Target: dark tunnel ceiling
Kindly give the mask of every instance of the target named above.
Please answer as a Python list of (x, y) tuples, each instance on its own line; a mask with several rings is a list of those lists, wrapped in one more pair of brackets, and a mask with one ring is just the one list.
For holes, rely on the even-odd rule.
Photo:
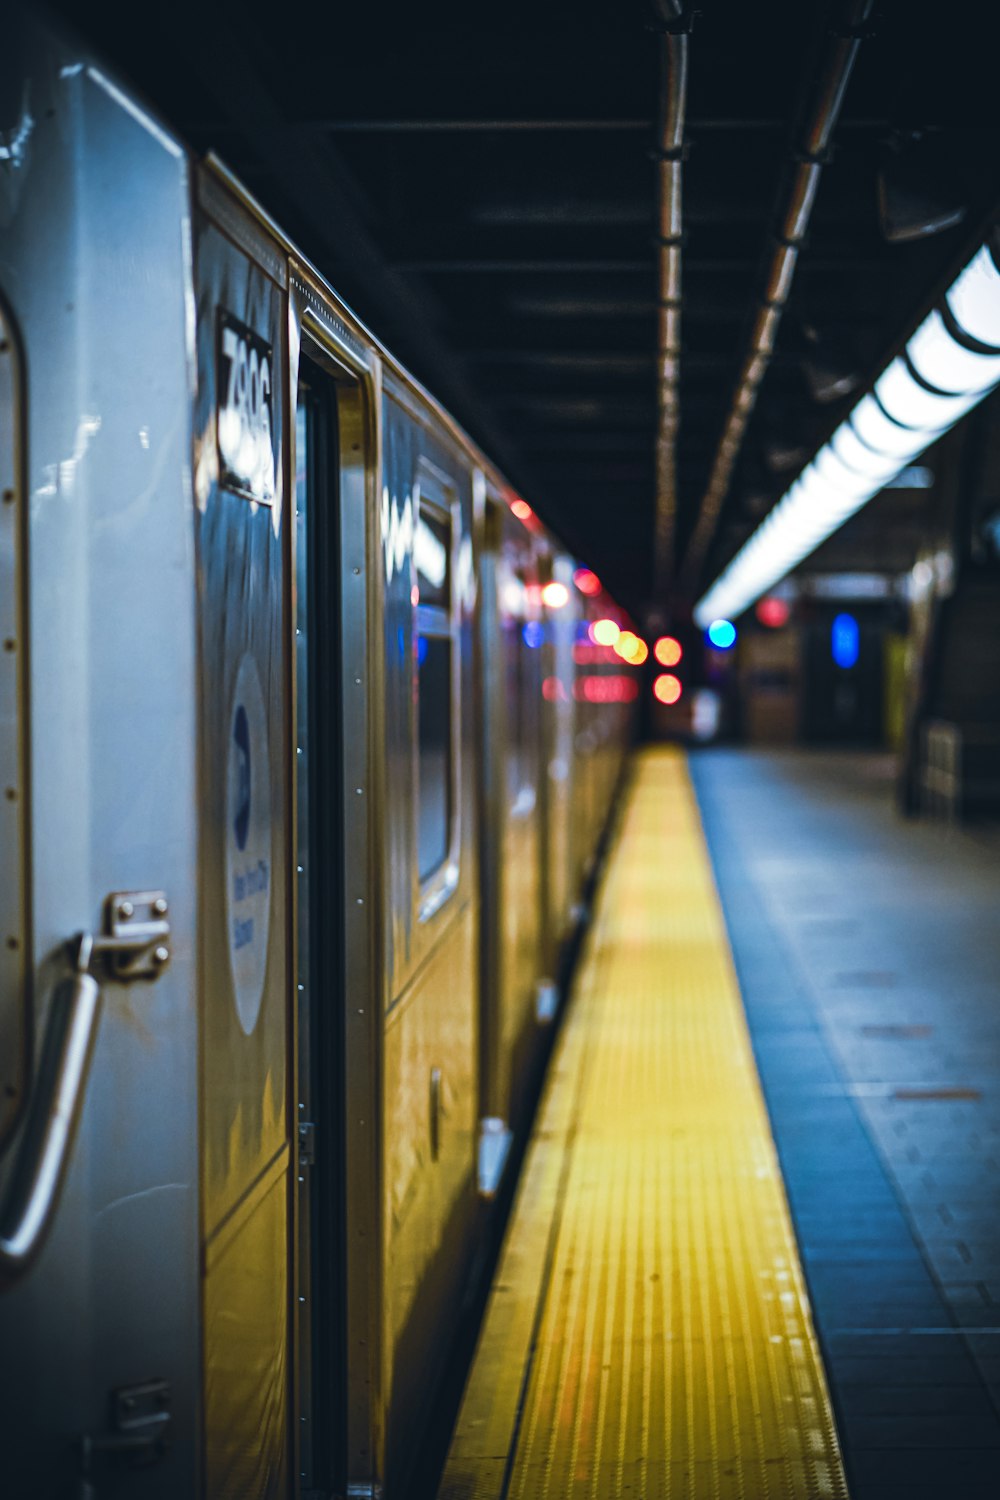
[[(655, 136), (661, 39), (651, 27), (650, 1), (405, 5), (192, 6), (125, 11), (63, 6), (197, 149), (213, 149), (234, 169), (390, 347), (442, 398), (546, 518), (632, 609), (642, 611), (650, 584), (656, 391)], [(829, 354), (867, 376), (919, 311), (935, 283), (972, 241), (1000, 192), (991, 6), (886, 0), (876, 7), (852, 77), (775, 352), (745, 440), (704, 580), (710, 580), (853, 399), (819, 403), (804, 375), (805, 357)], [(702, 0), (689, 44), (688, 161), (684, 172), (678, 531), (681, 552), (703, 493), (760, 291), (794, 120), (808, 98), (813, 57), (830, 24), (830, 5), (797, 1)], [(959, 227), (915, 242), (889, 244), (878, 227), (876, 172), (895, 130), (924, 129), (939, 170), (969, 206)]]

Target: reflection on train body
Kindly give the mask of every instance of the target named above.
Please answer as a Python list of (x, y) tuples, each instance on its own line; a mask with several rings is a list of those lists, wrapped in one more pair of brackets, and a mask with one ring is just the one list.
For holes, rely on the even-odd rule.
[[(522, 1131), (561, 970), (631, 732), (629, 669), (593, 643), (588, 625), (615, 609), (604, 594), (576, 585), (574, 562), (442, 409), (398, 365), (218, 162), (198, 163), (77, 45), (19, 9), (0, 95), (5, 121), (31, 99), (30, 148), (11, 165), (0, 281), (0, 430), (17, 438), (0, 558), (26, 637), (17, 672), (2, 680), (1, 763), (9, 780), (3, 913), (10, 937), (0, 993), (0, 1039), (33, 1038), (23, 1070), (8, 1068), (11, 1116), (0, 1162), (0, 1337), (19, 1355), (0, 1364), (6, 1494), (37, 1497), (97, 1493), (144, 1497), (400, 1493), (513, 1141)], [(52, 1103), (41, 1055), (58, 1031), (67, 940), (80, 931), (136, 946), (138, 970), (91, 958), (104, 999), (57, 1212), (21, 1255), (9, 1230), (40, 1173), (35, 1125)]]

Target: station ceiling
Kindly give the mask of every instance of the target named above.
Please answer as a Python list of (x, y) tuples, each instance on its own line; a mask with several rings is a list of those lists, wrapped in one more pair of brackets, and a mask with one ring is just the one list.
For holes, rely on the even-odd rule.
[[(657, 131), (663, 40), (650, 0), (506, 0), (502, 5), (302, 2), (292, 7), (181, 2), (170, 7), (61, 6), (199, 151), (215, 150), (242, 178), (376, 332), (453, 411), (538, 510), (632, 611), (645, 616), (653, 600), (654, 449), (657, 420)], [(1000, 137), (994, 117), (995, 54), (987, 4), (880, 0), (865, 25), (787, 306), (699, 582), (708, 584), (835, 425), (947, 276), (976, 244), (1000, 194)], [(820, 0), (700, 0), (689, 36), (684, 168), (676, 555), (683, 562), (746, 350), (793, 164), (794, 139), (843, 6)], [(871, 566), (875, 557), (902, 555), (921, 522), (928, 496), (896, 494), (844, 529), (834, 551), (838, 566)], [(879, 215), (879, 180), (900, 202), (937, 206), (959, 221), (931, 235), (891, 242)]]

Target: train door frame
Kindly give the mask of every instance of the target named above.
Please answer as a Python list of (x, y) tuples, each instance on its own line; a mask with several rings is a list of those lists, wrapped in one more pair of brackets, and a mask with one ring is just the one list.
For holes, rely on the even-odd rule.
[[(295, 716), (294, 720), (295, 812), (294, 823), (296, 1092), (298, 1147), (295, 1259), (299, 1433), (298, 1471), (304, 1493), (314, 1491), (319, 1477), (332, 1478), (344, 1439), (336, 1419), (343, 1409), (342, 1257), (336, 1251), (343, 1237), (342, 1169), (342, 1121), (336, 1106), (340, 1090), (323, 1084), (342, 1077), (343, 943), (343, 856), (337, 791), (342, 781), (342, 731), (336, 638), (339, 526), (339, 398), (336, 377), (302, 350), (293, 408), (294, 489), (293, 582)], [(326, 681), (335, 687), (332, 698), (319, 690)], [(324, 1409), (333, 1415), (327, 1423), (318, 1419)]]
[[(337, 841), (334, 859), (325, 858), (311, 891), (312, 911), (323, 894), (340, 914), (334, 944), (324, 940), (319, 974), (328, 985), (336, 974), (334, 1003), (338, 1024), (321, 1035), (309, 1064), (295, 1006), (295, 1102), (300, 1148), (293, 1221), (293, 1370), (297, 1492), (303, 1494), (374, 1495), (384, 1464), (381, 1410), (380, 1235), (381, 1173), (379, 1130), (381, 1088), (378, 987), (379, 899), (372, 859), (380, 800), (375, 742), (380, 670), (372, 623), (379, 605), (377, 476), (379, 471), (380, 360), (342, 321), (306, 268), (292, 263), (289, 281), (290, 389), (294, 400), (290, 438), (291, 462), (296, 473), (296, 416), (300, 378), (305, 363), (336, 423), (334, 472), (326, 477), (325, 514), (317, 516), (311, 579), (317, 651), (310, 671), (333, 680), (333, 692), (321, 708), (314, 699), (309, 728), (318, 730), (318, 753), (333, 751), (333, 772), (319, 796), (316, 761), (307, 773), (311, 792), (310, 835)], [(316, 1239), (307, 1246), (302, 1190), (313, 1200), (326, 1191), (331, 1198), (318, 1223), (322, 1272), (336, 1284), (313, 1288), (308, 1270), (316, 1265)], [(303, 1430), (318, 1418), (334, 1438), (303, 1442)], [(298, 737), (299, 673), (295, 665), (291, 734)], [(296, 588), (290, 619), (298, 612), (299, 556), (293, 555), (290, 576)], [(332, 1081), (333, 1100), (324, 1107), (317, 1084)], [(299, 901), (295, 892), (293, 925), (299, 932)], [(299, 829), (298, 787), (293, 825)], [(292, 527), (293, 554), (300, 533)], [(296, 984), (300, 982), (296, 940)]]

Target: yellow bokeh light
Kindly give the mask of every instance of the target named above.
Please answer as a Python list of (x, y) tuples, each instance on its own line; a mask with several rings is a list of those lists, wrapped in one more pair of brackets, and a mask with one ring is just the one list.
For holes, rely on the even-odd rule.
[(614, 646), (618, 640), (621, 633), (620, 628), (615, 621), (605, 618), (594, 622), (590, 629), (590, 633), (595, 643), (606, 646)]

